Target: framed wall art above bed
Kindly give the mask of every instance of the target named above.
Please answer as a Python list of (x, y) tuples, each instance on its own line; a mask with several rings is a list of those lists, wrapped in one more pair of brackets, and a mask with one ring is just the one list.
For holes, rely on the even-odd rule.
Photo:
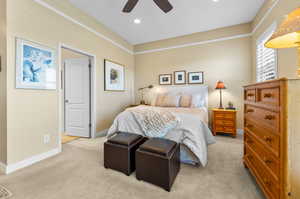
[(172, 74), (162, 74), (160, 75), (159, 76), (159, 85), (172, 85)]
[(105, 76), (104, 79), (105, 83), (104, 90), (107, 91), (125, 91), (125, 73), (124, 66), (115, 62), (105, 59), (104, 62), (104, 72)]
[(179, 85), (186, 84), (186, 71), (182, 70), (183, 71), (175, 71), (174, 74), (174, 83), (175, 85)]
[(189, 72), (188, 75), (188, 84), (203, 84), (204, 82), (204, 73), (202, 72)]

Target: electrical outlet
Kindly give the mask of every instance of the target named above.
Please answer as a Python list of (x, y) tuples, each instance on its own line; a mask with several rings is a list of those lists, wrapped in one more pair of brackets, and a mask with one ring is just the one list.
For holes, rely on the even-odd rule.
[(44, 144), (48, 144), (50, 141), (50, 136), (51, 135), (47, 134), (45, 135), (44, 136)]

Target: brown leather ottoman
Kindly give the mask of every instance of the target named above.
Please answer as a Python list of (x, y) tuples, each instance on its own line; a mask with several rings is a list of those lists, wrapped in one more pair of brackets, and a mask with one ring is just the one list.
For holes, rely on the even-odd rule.
[(118, 134), (104, 143), (104, 167), (107, 168), (113, 169), (124, 173), (129, 176), (135, 169), (135, 152), (141, 144), (145, 142), (145, 138), (144, 137), (140, 135), (122, 132), (119, 132)]
[(142, 180), (156, 185), (161, 187), (168, 191), (170, 191), (173, 183), (177, 175), (180, 170), (180, 145), (175, 142), (169, 140), (157, 138), (153, 138), (143, 143), (136, 152), (136, 177), (138, 180)]

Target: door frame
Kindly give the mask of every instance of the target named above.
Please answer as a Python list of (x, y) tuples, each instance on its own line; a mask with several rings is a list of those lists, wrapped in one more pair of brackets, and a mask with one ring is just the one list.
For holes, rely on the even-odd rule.
[(90, 132), (91, 138), (95, 138), (96, 132), (96, 66), (96, 55), (81, 50), (62, 43), (59, 43), (58, 56), (59, 66), (58, 75), (59, 89), (58, 87), (59, 93), (58, 97), (59, 103), (59, 138), (58, 140), (60, 149), (62, 148), (61, 137), (64, 130), (65, 105), (64, 104), (64, 78), (62, 60), (62, 49), (66, 49), (89, 57), (91, 61), (90, 76), (90, 110), (91, 130)]

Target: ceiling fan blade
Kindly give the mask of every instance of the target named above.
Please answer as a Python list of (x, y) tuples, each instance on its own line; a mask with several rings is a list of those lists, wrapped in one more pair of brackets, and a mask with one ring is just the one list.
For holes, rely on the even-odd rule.
[(128, 13), (131, 12), (138, 2), (138, 0), (128, 0), (128, 1), (123, 9), (123, 13), (124, 12)]
[(153, 0), (159, 8), (165, 12), (166, 13), (172, 10), (173, 8), (173, 7), (168, 0)]

